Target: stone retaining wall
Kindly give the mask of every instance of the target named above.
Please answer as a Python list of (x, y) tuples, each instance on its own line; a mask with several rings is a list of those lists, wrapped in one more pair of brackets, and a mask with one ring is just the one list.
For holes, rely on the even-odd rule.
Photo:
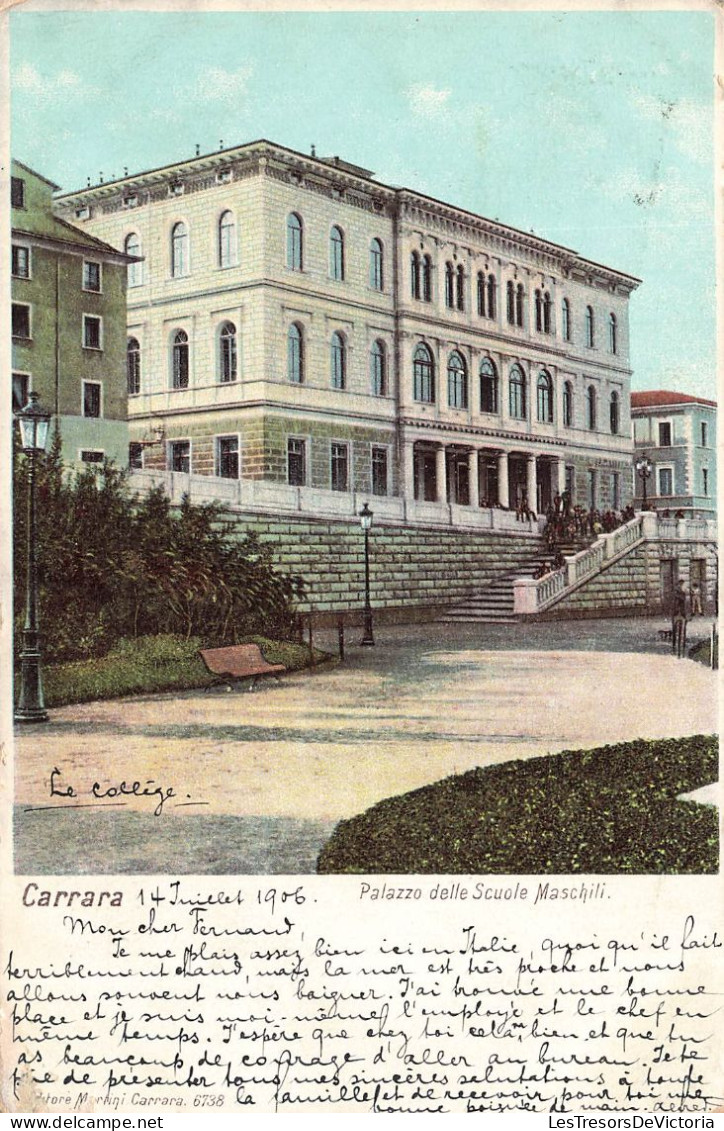
[[(430, 613), (463, 600), (481, 590), (495, 578), (514, 573), (521, 564), (536, 559), (543, 551), (543, 541), (536, 535), (513, 535), (414, 528), (379, 524), (370, 531), (370, 581), (372, 605), (382, 613), (417, 609)], [(304, 577), (308, 599), (299, 604), (300, 611), (339, 612), (362, 608), (364, 601), (364, 541), (359, 524), (342, 521), (268, 517), (249, 514), (230, 518), (239, 535), (254, 531), (271, 549), (277, 569)]]

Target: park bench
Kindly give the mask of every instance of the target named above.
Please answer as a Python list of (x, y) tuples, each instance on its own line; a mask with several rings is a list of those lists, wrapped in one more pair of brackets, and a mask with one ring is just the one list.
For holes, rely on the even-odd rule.
[(199, 653), (208, 671), (217, 677), (206, 689), (223, 684), (237, 684), (246, 679), (251, 678), (249, 690), (253, 691), (259, 678), (266, 675), (272, 675), (278, 682), (278, 674), (286, 671), (285, 664), (268, 664), (257, 644), (243, 644), (210, 649), (201, 649)]

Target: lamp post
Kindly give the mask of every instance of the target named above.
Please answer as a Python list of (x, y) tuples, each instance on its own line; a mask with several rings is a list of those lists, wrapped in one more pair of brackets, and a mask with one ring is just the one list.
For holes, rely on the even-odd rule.
[(373, 514), (366, 501), (359, 514), (362, 529), (364, 533), (365, 577), (364, 633), (360, 645), (365, 646), (375, 646), (372, 625), (372, 612), (370, 600), (370, 575), (369, 544), (369, 532), (372, 524)]
[(38, 394), (33, 392), (29, 396), (29, 402), (15, 414), (19, 424), (22, 450), (28, 458), (27, 556), (26, 609), (21, 658), (21, 683), (19, 699), (15, 712), (15, 721), (19, 723), (33, 723), (47, 721), (48, 715), (44, 707), (38, 625), (36, 511), (35, 489), (36, 457), (45, 450), (51, 413), (40, 406)]
[(642, 481), (642, 509), (647, 510), (647, 483), (652, 474), (653, 466), (648, 457), (643, 457), (636, 462), (636, 469)]

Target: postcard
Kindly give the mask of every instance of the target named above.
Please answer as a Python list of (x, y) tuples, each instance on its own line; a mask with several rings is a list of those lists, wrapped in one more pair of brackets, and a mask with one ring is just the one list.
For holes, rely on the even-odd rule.
[(144, 1127), (174, 1113), (349, 1114), (536, 1113), (562, 1127), (569, 1114), (650, 1113), (664, 1126), (712, 1127), (722, 1099), (718, 779), (717, 226), (720, 187), (714, 152), (722, 14), (712, 5), (360, 5), (36, 3), (3, 13), (9, 91), (2, 201), (12, 233), (3, 263), (6, 389), (2, 433), (4, 730), (2, 1107), (5, 1112), (133, 1116)]

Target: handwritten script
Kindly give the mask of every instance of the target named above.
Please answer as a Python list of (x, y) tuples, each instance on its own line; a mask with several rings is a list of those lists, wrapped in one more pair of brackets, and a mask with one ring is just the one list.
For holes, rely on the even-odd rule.
[[(369, 908), (370, 881), (357, 883), (357, 900), (318, 907), (318, 886), (288, 881), (280, 887), (212, 880), (200, 891), (198, 881), (116, 882), (114, 893), (75, 877), (72, 883), (24, 881), (19, 889), (20, 910), (44, 943), (29, 936), (5, 956), (6, 1013), (13, 1054), (5, 1063), (4, 1093), (16, 1110), (94, 1110), (119, 1107), (278, 1111), (421, 1112), (536, 1111), (708, 1111), (717, 1105), (712, 1042), (720, 1000), (701, 973), (720, 959), (721, 938), (696, 914), (676, 914), (663, 930), (608, 931), (605, 911), (593, 918), (545, 917), (529, 906), (519, 906), (512, 930), (494, 906), (459, 902), (419, 920), (402, 906)], [(434, 889), (424, 880), (423, 898)]]

